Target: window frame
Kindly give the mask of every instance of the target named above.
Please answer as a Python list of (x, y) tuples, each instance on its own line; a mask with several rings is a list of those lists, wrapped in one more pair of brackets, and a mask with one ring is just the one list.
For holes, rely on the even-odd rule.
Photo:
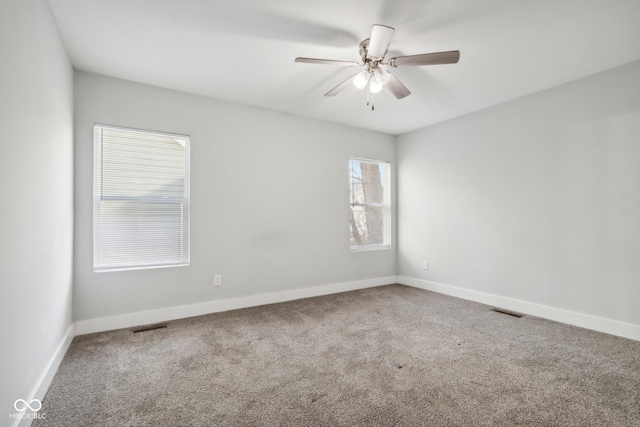
[[(355, 252), (377, 251), (384, 250), (390, 250), (392, 238), (391, 233), (391, 161), (357, 157), (350, 157), (348, 165), (349, 177), (349, 211), (355, 206), (372, 207), (379, 207), (383, 208), (383, 237), (384, 243), (380, 244), (364, 245), (352, 246), (350, 242), (350, 251)], [(385, 169), (384, 171), (383, 192), (383, 203), (352, 203), (353, 197), (352, 198), (353, 190), (352, 171), (351, 162), (356, 161), (362, 163), (384, 165)], [(351, 243), (351, 222), (349, 221), (350, 228), (349, 237)]]
[[(93, 207), (93, 221), (92, 225), (93, 251), (92, 261), (94, 273), (149, 269), (188, 266), (190, 265), (190, 248), (191, 240), (190, 233), (191, 229), (190, 218), (190, 202), (191, 198), (190, 191), (190, 145), (191, 139), (189, 135), (179, 134), (168, 132), (118, 126), (100, 123), (94, 123), (93, 130), (93, 183), (92, 187)], [(154, 203), (180, 203), (186, 214), (186, 226), (182, 233), (186, 233), (186, 254), (180, 262), (164, 262), (149, 264), (96, 266), (96, 253), (100, 243), (97, 237), (97, 230), (100, 225), (99, 204), (104, 198), (103, 194), (98, 195), (98, 162), (102, 160), (102, 155), (98, 156), (97, 152), (99, 145), (97, 134), (97, 128), (154, 135), (171, 138), (181, 139), (185, 141), (185, 164), (184, 187), (184, 197), (171, 199), (154, 197), (108, 196), (108, 201), (116, 201), (137, 203), (141, 202)], [(100, 177), (103, 178), (102, 164), (100, 166)]]

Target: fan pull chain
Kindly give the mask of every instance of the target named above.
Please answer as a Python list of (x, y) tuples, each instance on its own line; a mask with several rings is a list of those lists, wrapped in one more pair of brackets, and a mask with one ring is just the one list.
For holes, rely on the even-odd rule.
[(370, 79), (367, 83), (366, 89), (367, 95), (367, 101), (366, 105), (368, 106), (370, 102)]
[(366, 104), (368, 107), (371, 103), (371, 110), (374, 111), (374, 94), (371, 92), (370, 87), (370, 79), (367, 83), (366, 89), (367, 95), (367, 100)]

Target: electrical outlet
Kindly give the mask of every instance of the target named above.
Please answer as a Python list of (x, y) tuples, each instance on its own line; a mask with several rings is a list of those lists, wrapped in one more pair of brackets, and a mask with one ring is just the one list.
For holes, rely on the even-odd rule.
[(213, 286), (222, 286), (222, 276), (220, 275), (215, 275), (214, 277), (214, 281)]
[(423, 270), (429, 270), (429, 262), (427, 261), (423, 261)]

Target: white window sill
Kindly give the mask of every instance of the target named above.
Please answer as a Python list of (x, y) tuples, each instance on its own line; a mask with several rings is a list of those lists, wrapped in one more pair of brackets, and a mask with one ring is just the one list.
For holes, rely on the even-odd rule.
[(121, 266), (123, 267), (115, 267), (111, 268), (107, 267), (101, 268), (94, 268), (94, 273), (114, 272), (121, 271), (141, 270), (146, 269), (152, 269), (165, 268), (178, 267), (189, 266), (190, 264), (188, 262), (186, 263), (167, 264), (155, 265), (131, 266), (129, 267)]
[(352, 246), (351, 248), (351, 252), (356, 252), (373, 251), (386, 250), (390, 250), (390, 245), (386, 244), (384, 245), (378, 245), (356, 246)]

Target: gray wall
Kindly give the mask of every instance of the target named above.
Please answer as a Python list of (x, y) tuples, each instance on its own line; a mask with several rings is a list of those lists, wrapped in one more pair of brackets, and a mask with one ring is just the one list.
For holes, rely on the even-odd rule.
[[(399, 243), (398, 267), (400, 275), (436, 282), (625, 322), (640, 326), (640, 61), (399, 137), (397, 156), (398, 167)], [(430, 261), (429, 271), (422, 270), (422, 260)]]
[[(388, 251), (350, 253), (348, 214), (348, 160), (350, 156), (390, 160), (395, 171), (395, 144), (392, 136), (240, 105), (83, 72), (75, 72), (75, 197), (75, 277), (74, 320), (83, 320), (180, 305), (392, 275), (396, 273), (396, 244)], [(92, 185), (93, 149), (92, 130), (94, 123), (99, 123), (191, 135), (191, 265), (187, 267), (96, 273), (92, 272)], [(223, 287), (212, 287), (214, 274), (223, 274)]]
[(0, 225), (0, 324), (0, 425), (11, 425), (8, 414), (16, 412), (12, 404), (18, 399), (28, 399), (71, 325), (73, 189), (72, 179), (73, 137), (72, 70), (47, 2), (43, 0), (3, 0), (0, 4), (0, 138), (0, 193), (2, 197), (2, 209)]

